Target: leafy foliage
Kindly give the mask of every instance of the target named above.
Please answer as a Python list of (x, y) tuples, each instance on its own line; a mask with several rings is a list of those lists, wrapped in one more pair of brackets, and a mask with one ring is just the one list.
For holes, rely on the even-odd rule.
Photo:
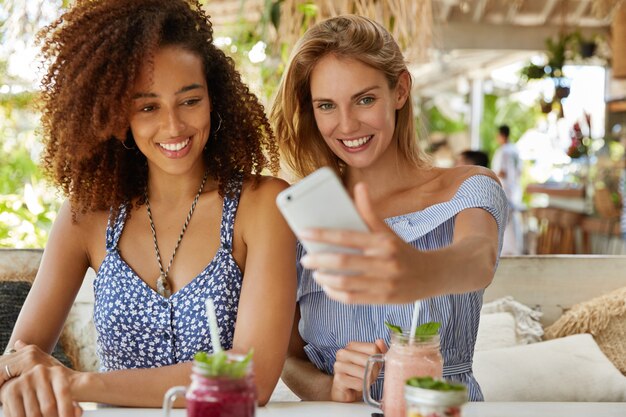
[(12, 54), (23, 53), (17, 45), (26, 45), (38, 28), (55, 16), (44, 15), (44, 6), (55, 9), (56, 14), (60, 7), (67, 7), (69, 1), (42, 2), (38, 3), (31, 0), (0, 0), (4, 13), (0, 13), (0, 41), (2, 45), (0, 49), (0, 162), (0, 247), (35, 248), (44, 246), (56, 212), (60, 206), (60, 199), (46, 183), (37, 165), (41, 144), (36, 132), (39, 118), (35, 107), (38, 95), (30, 81), (23, 79), (20, 74), (9, 73), (9, 62)]
[(205, 352), (197, 352), (194, 358), (195, 364), (204, 375), (211, 377), (226, 377), (234, 379), (242, 378), (246, 375), (249, 363), (252, 359), (253, 351), (251, 350), (243, 359), (239, 360), (232, 359), (226, 352), (222, 351), (213, 354), (209, 354)]
[(466, 390), (465, 384), (457, 383), (450, 383), (443, 380), (433, 378), (429, 376), (424, 377), (414, 377), (407, 380), (407, 385), (419, 388), (428, 389), (439, 391), (461, 391)]

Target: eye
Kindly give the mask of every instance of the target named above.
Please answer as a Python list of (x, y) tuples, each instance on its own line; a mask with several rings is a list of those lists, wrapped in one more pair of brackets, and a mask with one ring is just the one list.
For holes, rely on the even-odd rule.
[(331, 103), (322, 103), (318, 104), (317, 108), (321, 110), (330, 110), (334, 108), (334, 105)]
[(143, 113), (148, 113), (152, 112), (156, 110), (156, 106), (154, 105), (147, 105), (140, 108), (139, 111)]
[(367, 105), (372, 104), (375, 100), (375, 98), (370, 96), (365, 96), (367, 97), (364, 97), (359, 100), (359, 104), (362, 104)]
[(182, 105), (190, 107), (195, 105), (201, 101), (201, 99), (197, 98), (193, 98), (191, 99), (183, 100)]

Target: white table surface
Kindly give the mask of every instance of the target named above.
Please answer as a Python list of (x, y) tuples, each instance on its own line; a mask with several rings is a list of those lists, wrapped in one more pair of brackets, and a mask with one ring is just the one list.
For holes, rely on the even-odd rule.
[[(463, 410), (463, 417), (626, 417), (626, 403), (551, 403), (547, 402), (541, 403), (520, 402), (508, 403), (487, 402), (485, 403), (468, 403)], [(363, 404), (345, 404), (326, 402), (274, 402), (257, 410), (257, 417), (368, 417), (377, 410)], [(102, 408), (95, 410), (92, 404), (86, 404), (84, 417), (118, 417), (122, 416), (137, 417), (159, 417), (163, 415), (162, 411), (158, 409)], [(185, 410), (176, 410), (172, 413), (172, 417), (186, 417)], [(0, 410), (0, 417), (4, 414)]]

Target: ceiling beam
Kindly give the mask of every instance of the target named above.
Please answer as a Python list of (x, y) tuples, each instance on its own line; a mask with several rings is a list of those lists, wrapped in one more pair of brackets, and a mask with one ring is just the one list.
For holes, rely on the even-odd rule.
[[(559, 26), (526, 26), (504, 25), (493, 25), (482, 23), (454, 23), (450, 22), (444, 25), (435, 25), (433, 29), (433, 46), (445, 50), (461, 49), (530, 50), (538, 51), (545, 49), (545, 38), (557, 36), (559, 32)], [(586, 37), (591, 37), (596, 34), (608, 35), (608, 27), (592, 28), (580, 27), (579, 32)]]
[(437, 0), (433, 2), (433, 7), (435, 11), (433, 14), (437, 19), (438, 22), (445, 23), (447, 22), (450, 15), (454, 6), (458, 4), (458, 0)]
[(578, 6), (575, 10), (569, 17), (569, 24), (577, 24), (590, 6), (590, 0), (581, 0)]
[(547, 0), (541, 13), (540, 16), (539, 20), (541, 25), (546, 24), (547, 21), (555, 7), (559, 1), (560, 0)]
[(523, 3), (523, 0), (510, 0), (508, 10), (506, 14), (505, 21), (506, 22), (510, 23), (514, 22), (518, 9), (521, 7), (521, 3)]
[(474, 22), (478, 22), (482, 19), (485, 9), (487, 2), (487, 0), (478, 0), (478, 3), (476, 4), (473, 16), (473, 20)]
[(443, 23), (447, 22), (449, 16), (452, 8), (452, 4), (446, 3), (440, 6), (439, 20)]

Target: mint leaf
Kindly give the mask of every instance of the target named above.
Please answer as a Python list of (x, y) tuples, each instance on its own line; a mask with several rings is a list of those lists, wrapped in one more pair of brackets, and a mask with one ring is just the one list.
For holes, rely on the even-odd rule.
[(252, 359), (253, 351), (251, 350), (243, 359), (239, 360), (231, 359), (226, 352), (222, 351), (213, 354), (209, 354), (205, 352), (199, 352), (194, 356), (195, 364), (206, 377), (227, 377), (237, 379), (245, 377), (248, 365)]
[(393, 332), (398, 334), (402, 334), (403, 332), (401, 327), (390, 323), (386, 321), (384, 322), (386, 326), (386, 327), (390, 329)]
[(439, 379), (435, 379), (429, 376), (424, 377), (414, 377), (409, 379), (406, 383), (411, 386), (424, 389), (428, 389), (440, 391), (461, 391), (466, 389), (464, 384), (456, 383), (450, 383)]
[(437, 322), (427, 322), (417, 327), (414, 336), (416, 338), (423, 339), (437, 335), (440, 327), (441, 327), (441, 323)]
[(212, 356), (212, 365), (211, 367), (212, 371), (212, 375), (219, 376), (223, 374), (225, 370), (225, 366), (228, 360), (227, 354), (223, 351), (216, 352)]

